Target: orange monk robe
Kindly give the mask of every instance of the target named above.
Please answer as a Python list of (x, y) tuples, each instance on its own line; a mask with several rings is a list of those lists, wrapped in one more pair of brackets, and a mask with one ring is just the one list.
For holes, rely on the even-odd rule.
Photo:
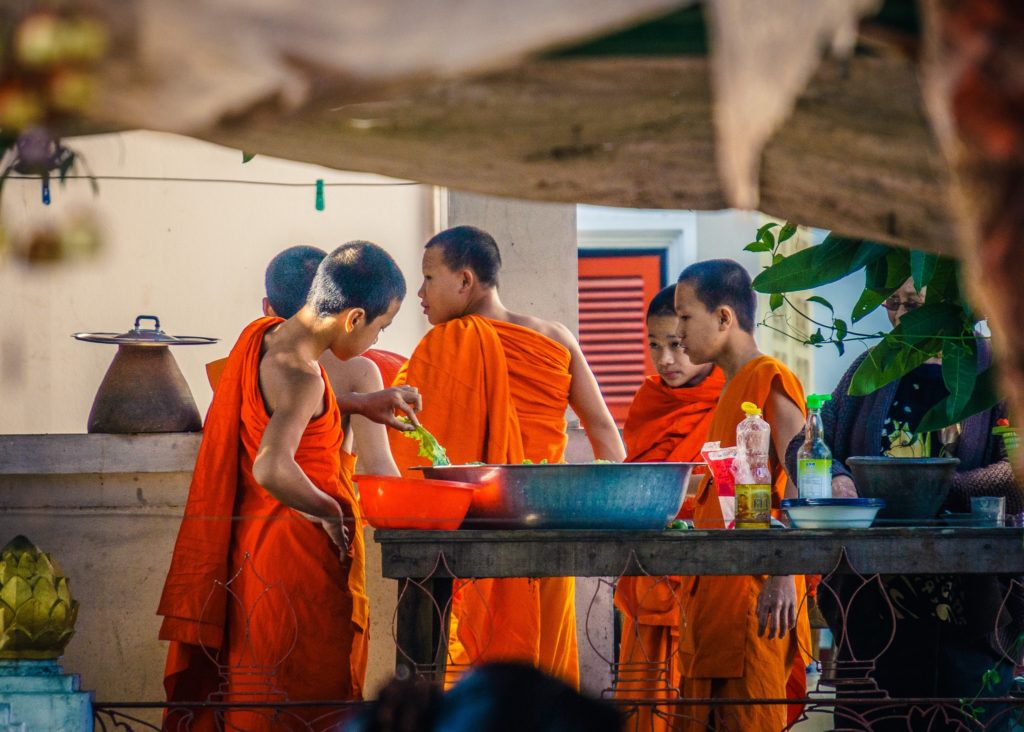
[[(530, 329), (477, 316), (467, 316), (436, 326), (425, 336), (394, 383), (416, 385), (423, 397), (423, 409), (418, 418), (446, 449), (452, 463), (482, 462), (518, 464), (524, 460), (562, 462), (567, 441), (565, 416), (571, 379), (569, 371), (571, 356), (565, 347)], [(579, 680), (573, 578), (520, 579), (516, 578), (457, 583), (452, 612), (449, 652), (451, 666), (502, 659), (526, 661), (576, 687)], [(408, 467), (425, 464), (414, 441), (391, 433), (392, 452), (400, 469), (409, 476)]]
[[(364, 631), (368, 618), (362, 533), (350, 531), (352, 546), (343, 557), (320, 526), (277, 501), (252, 478), (252, 464), (269, 420), (258, 383), (261, 345), (265, 331), (281, 319), (263, 317), (246, 327), (229, 356), (209, 411), (183, 519), (158, 611), (164, 617), (159, 638), (170, 641), (164, 682), (169, 702), (204, 700), (217, 691), (216, 699), (254, 701), (302, 700), (361, 699), (366, 655)], [(325, 388), (325, 412), (307, 425), (294, 458), (313, 483), (340, 502), (353, 523), (362, 519), (348, 476), (344, 475), (340, 452), (343, 433), (336, 401), (330, 388)], [(201, 712), (191, 729), (217, 729), (232, 725), (249, 730), (290, 729), (282, 720), (273, 721), (261, 712), (229, 712), (222, 723)], [(323, 716), (323, 708), (288, 710), (302, 720)]]
[[(782, 639), (769, 640), (758, 635), (755, 604), (767, 576), (682, 577), (682, 617), (680, 629), (680, 648), (683, 661), (682, 689), (685, 698), (786, 698), (788, 680), (794, 667), (804, 668), (809, 661), (810, 631), (806, 608), (804, 576), (795, 578), (798, 609), (797, 628)], [(711, 421), (707, 440), (720, 441), (723, 446), (735, 445), (736, 427), (745, 417), (740, 404), (750, 401), (761, 408), (770, 424), (774, 415), (765, 407), (774, 385), (804, 411), (804, 395), (799, 380), (779, 361), (763, 354), (745, 364), (725, 387)], [(724, 728), (742, 730), (783, 730), (787, 724), (787, 707), (780, 705), (734, 705), (714, 708)], [(694, 522), (697, 528), (723, 528), (723, 519), (716, 487), (709, 477), (704, 479), (697, 493)], [(706, 730), (705, 721), (709, 708), (681, 707), (675, 730)], [(773, 506), (777, 509), (785, 491), (787, 478), (782, 465), (772, 461)]]
[[(680, 621), (680, 577), (623, 577), (617, 583), (614, 600), (623, 617), (619, 655), (619, 680), (616, 686), (616, 696), (634, 699), (671, 699), (676, 695), (668, 690), (679, 683), (681, 670), (678, 651), (678, 632)], [(701, 461), (700, 450), (705, 441), (715, 406), (725, 382), (721, 369), (716, 368), (697, 386), (673, 388), (663, 383), (660, 376), (647, 377), (631, 403), (622, 435), (627, 448), (627, 462), (684, 462)], [(656, 715), (653, 707), (640, 705), (630, 723), (635, 729), (662, 732), (669, 728), (665, 717)]]

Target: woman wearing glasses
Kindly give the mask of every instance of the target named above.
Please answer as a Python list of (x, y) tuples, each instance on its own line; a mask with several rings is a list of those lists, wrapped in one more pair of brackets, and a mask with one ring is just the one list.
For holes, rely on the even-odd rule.
[[(1024, 616), (1019, 587), (1012, 588), (1007, 578), (989, 576), (884, 576), (881, 583), (860, 588), (860, 579), (836, 575), (818, 595), (821, 607), (837, 637), (843, 631), (859, 661), (875, 659), (874, 679), (892, 698), (1002, 696), (1012, 685), (1014, 668), (1001, 651), (1011, 648)], [(833, 452), (833, 497), (857, 497), (857, 491), (844, 461), (851, 456), (933, 457), (947, 455), (959, 458), (958, 471), (945, 508), (958, 512), (970, 511), (970, 496), (1005, 496), (1007, 513), (1014, 515), (1024, 510), (1024, 501), (1008, 463), (1002, 440), (992, 435), (992, 428), (1007, 415), (1004, 402), (940, 432), (920, 435), (914, 432), (923, 415), (948, 394), (941, 374), (941, 358), (933, 358), (899, 379), (862, 398), (847, 394), (853, 376), (866, 354), (851, 364), (822, 410), (824, 438)], [(925, 291), (917, 291), (909, 279), (883, 304), (894, 328), (902, 316), (924, 304)], [(796, 454), (804, 439), (802, 431), (791, 443), (787, 452), (787, 469), (795, 476)], [(987, 369), (992, 356), (986, 340), (978, 339), (978, 370)], [(910, 720), (905, 717), (888, 721), (905, 731)], [(850, 611), (844, 627), (836, 599)], [(887, 646), (895, 613), (896, 632), (891, 645)], [(884, 720), (871, 729), (888, 729)], [(889, 712), (900, 716), (909, 710), (901, 709)], [(991, 686), (983, 689), (983, 674)], [(993, 667), (998, 673), (985, 675)]]

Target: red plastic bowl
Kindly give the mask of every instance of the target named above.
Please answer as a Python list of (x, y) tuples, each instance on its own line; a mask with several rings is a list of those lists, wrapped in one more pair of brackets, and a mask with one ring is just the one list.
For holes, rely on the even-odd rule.
[(375, 528), (386, 529), (418, 529), (457, 530), (467, 514), (474, 491), (478, 485), (454, 481), (399, 477), (358, 475), (353, 478), (358, 486), (361, 505), (367, 522)]

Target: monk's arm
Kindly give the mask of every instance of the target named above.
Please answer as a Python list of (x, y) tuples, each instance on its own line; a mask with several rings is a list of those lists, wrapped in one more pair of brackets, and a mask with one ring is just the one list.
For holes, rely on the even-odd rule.
[[(792, 440), (804, 427), (805, 419), (802, 410), (774, 383), (765, 405), (765, 417), (771, 427), (771, 436), (774, 452), (780, 466), (784, 466), (787, 448)], [(797, 497), (796, 486), (787, 474), (787, 481), (785, 497), (790, 498)]]
[(263, 435), (253, 466), (253, 475), (257, 482), (282, 504), (319, 519), (335, 543), (344, 547), (347, 542), (342, 522), (344, 515), (341, 505), (333, 498), (313, 484), (294, 459), (304, 432), (310, 421), (322, 408), (325, 385), (322, 378), (317, 375), (281, 368), (271, 364), (262, 364), (260, 372), (260, 384), (264, 394), (274, 394), (273, 412)]
[[(350, 424), (355, 438), (355, 453), (358, 457), (357, 472), (361, 474), (399, 476), (400, 473), (392, 456), (385, 426), (360, 415), (352, 415)], [(384, 387), (379, 369), (371, 360), (365, 359), (368, 365), (354, 374), (352, 389), (357, 392), (368, 393), (381, 391)]]
[(571, 332), (563, 326), (559, 326), (556, 339), (568, 349), (571, 355), (570, 371), (571, 379), (569, 402), (573, 410), (577, 414), (591, 444), (596, 459), (622, 462), (627, 455), (619, 432), (603, 398), (598, 384), (577, 341)]
[[(767, 579), (759, 594), (755, 608), (758, 619), (758, 635), (767, 635), (769, 639), (785, 637), (786, 633), (796, 626), (800, 598), (796, 596), (795, 582), (793, 576), (775, 576)], [(787, 446), (804, 426), (804, 417), (800, 407), (774, 382), (765, 405), (765, 417), (771, 428), (772, 445), (779, 465), (784, 465)], [(787, 475), (786, 497), (796, 497), (796, 488)]]

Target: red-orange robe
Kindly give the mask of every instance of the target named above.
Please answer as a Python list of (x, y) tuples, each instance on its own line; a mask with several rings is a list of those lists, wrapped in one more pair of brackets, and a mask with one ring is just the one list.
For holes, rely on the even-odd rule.
[[(260, 351), (264, 333), (281, 319), (262, 318), (247, 326), (230, 354), (211, 404), (182, 522), (158, 611), (164, 617), (159, 638), (170, 641), (164, 681), (169, 702), (216, 700), (256, 701), (361, 699), (365, 673), (368, 614), (362, 533), (350, 529), (351, 546), (344, 557), (320, 526), (277, 501), (253, 479), (252, 464), (269, 419), (259, 386)], [(325, 375), (325, 412), (307, 425), (294, 459), (315, 485), (339, 501), (355, 526), (362, 519), (359, 505), (341, 462), (341, 416)], [(270, 720), (264, 713), (230, 712), (223, 722), (250, 730), (291, 729), (287, 719)], [(302, 721), (322, 717), (323, 708), (288, 710)], [(219, 729), (211, 714), (200, 713), (192, 729)]]
[(380, 349), (371, 349), (361, 354), (374, 362), (377, 366), (381, 374), (384, 386), (388, 387), (392, 386), (398, 373), (407, 360), (405, 356), (392, 352)]
[[(564, 346), (530, 329), (477, 316), (466, 316), (436, 326), (423, 338), (395, 383), (416, 385), (423, 397), (423, 409), (418, 418), (446, 449), (452, 463), (482, 462), (519, 464), (524, 460), (562, 462), (567, 441), (565, 415), (569, 397), (571, 356)], [(453, 670), (464, 664), (495, 660), (523, 660), (577, 687), (579, 679), (573, 578), (527, 579), (523, 578), (457, 583), (450, 630), (449, 659)], [(425, 464), (412, 440), (391, 433), (392, 453), (403, 474), (420, 475), (408, 467)]]
[[(788, 681), (795, 666), (806, 667), (811, 649), (804, 576), (795, 576), (798, 611), (797, 628), (780, 640), (758, 636), (755, 604), (767, 576), (684, 577), (682, 584), (683, 613), (680, 628), (680, 647), (683, 660), (683, 695), (690, 698), (786, 698)], [(735, 429), (745, 416), (740, 404), (751, 401), (764, 411), (774, 385), (804, 411), (804, 395), (799, 381), (780, 361), (762, 354), (744, 365), (724, 389), (709, 427), (708, 440), (719, 440), (723, 446), (735, 445)], [(714, 708), (726, 729), (749, 730), (782, 730), (787, 724), (787, 707), (780, 705), (733, 705)], [(696, 528), (723, 528), (722, 511), (714, 483), (706, 477), (699, 489), (695, 507)], [(699, 719), (679, 718), (673, 728), (679, 730), (704, 730), (708, 708), (680, 707), (681, 715), (696, 715)], [(773, 506), (777, 509), (785, 491), (787, 477), (782, 465), (773, 460)], [(767, 410), (764, 415), (771, 425), (773, 415)]]
[[(615, 695), (632, 699), (672, 699), (676, 695), (668, 689), (678, 685), (681, 672), (678, 649), (678, 633), (680, 621), (680, 577), (622, 577), (617, 584), (613, 600), (623, 615), (619, 656), (619, 678)], [(673, 388), (664, 384), (659, 376), (648, 377), (637, 392), (630, 407), (622, 435), (627, 448), (627, 462), (682, 462), (701, 461), (700, 450), (706, 440), (713, 412), (725, 381), (720, 369), (716, 368), (697, 386)], [(661, 732), (668, 729), (667, 718), (654, 714), (654, 707), (639, 705), (629, 727), (639, 730)]]

